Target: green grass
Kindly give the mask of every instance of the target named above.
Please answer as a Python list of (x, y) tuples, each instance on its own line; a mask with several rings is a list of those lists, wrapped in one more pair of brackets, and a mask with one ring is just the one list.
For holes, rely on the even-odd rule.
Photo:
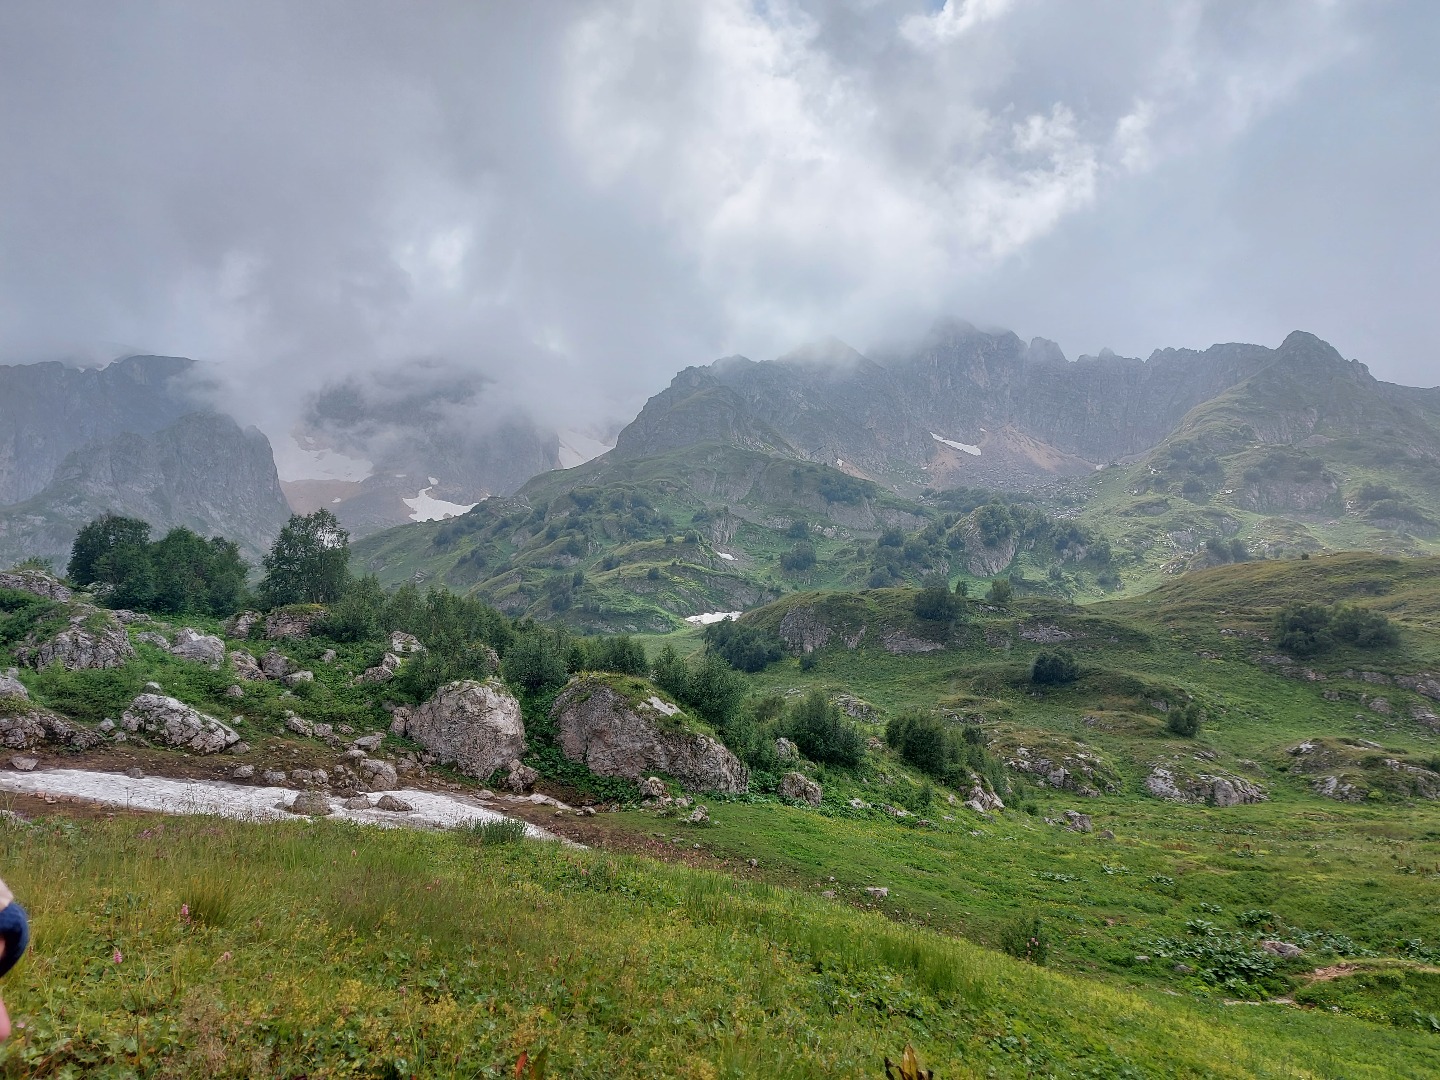
[[(786, 889), (634, 859), (531, 843), (473, 846), (458, 836), (370, 830), (326, 822), (264, 826), (193, 819), (6, 826), (0, 832), (10, 883), (31, 908), (35, 934), (31, 953), (6, 983), (7, 1004), (22, 1027), (0, 1051), (0, 1074), (11, 1076), (512, 1076), (518, 1055), (548, 1049), (552, 1076), (876, 1077), (883, 1057), (912, 1042), (936, 1076), (1380, 1077), (1440, 1075), (1440, 1052), (1433, 1038), (1402, 1026), (1383, 1029), (1327, 1011), (1229, 1007), (1210, 999), (1095, 983), (1020, 962), (984, 948)], [(203, 894), (212, 913), (222, 893), (224, 917), (196, 917)]]

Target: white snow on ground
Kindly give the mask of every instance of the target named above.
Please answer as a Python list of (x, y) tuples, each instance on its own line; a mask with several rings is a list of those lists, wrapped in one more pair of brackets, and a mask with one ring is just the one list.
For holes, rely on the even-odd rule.
[(717, 612), (705, 613), (686, 617), (686, 622), (697, 625), (707, 625), (725, 620), (738, 618), (742, 613), (737, 611), (734, 612)]
[(372, 463), (362, 458), (351, 457), (338, 451), (320, 446), (313, 437), (299, 434), (290, 434), (272, 440), (274, 457), (278, 474), (282, 481), (324, 480), (361, 481), (369, 477), (373, 471)]
[(432, 521), (460, 515), (474, 508), (479, 503), (465, 504), (453, 503), (431, 497), (430, 492), (436, 482), (431, 478), (431, 487), (423, 488), (415, 497), (401, 499), (412, 511), (410, 517), (412, 521)]
[(966, 453), (973, 456), (981, 456), (981, 449), (977, 446), (956, 441), (945, 438), (931, 431), (931, 437), (935, 440), (943, 444)]
[(716, 552), (719, 558), (726, 561), (735, 561), (736, 557), (732, 554), (724, 552)]
[[(39, 795), (78, 797), (98, 803), (131, 809), (176, 814), (205, 814), (244, 820), (298, 820), (275, 804), (291, 802), (297, 793), (289, 788), (243, 785), (219, 781), (183, 780), (158, 777), (132, 778), (123, 774), (73, 769), (55, 769), (25, 773), (0, 771), (0, 790)], [(375, 810), (348, 810), (332, 799), (335, 810), (331, 817), (387, 827), (421, 827), (444, 828), (474, 822), (498, 821), (508, 817), (462, 797), (410, 789), (389, 792), (414, 807), (410, 813)], [(555, 834), (527, 823), (526, 836), (536, 839), (557, 840)]]
[(571, 430), (563, 430), (558, 433), (558, 455), (561, 469), (570, 469), (601, 455), (614, 447), (614, 441), (608, 442), (583, 433)]

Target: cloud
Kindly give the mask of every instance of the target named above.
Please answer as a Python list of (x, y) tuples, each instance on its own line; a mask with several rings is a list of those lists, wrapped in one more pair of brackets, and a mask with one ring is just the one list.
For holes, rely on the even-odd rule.
[[(1383, 351), (1417, 336), (1376, 331), (1374, 313), (1333, 300), (1359, 273), (1336, 262), (1321, 306), (1305, 298), (1322, 270), (1312, 258), (1255, 257), (1271, 230), (1265, 211), (1324, 201), (1326, 178), (1267, 166), (1261, 131), (1324, 122), (1310, 105), (1358, 78), (1386, 101), (1428, 70), (1414, 30), (1425, 8), (1316, 0), (1069, 3), (1064, 0), (712, 0), (566, 0), (530, 5), (168, 0), (126, 8), (95, 3), (8, 6), (0, 16), (0, 349), (0, 362), (161, 350), (220, 360), (239, 408), (279, 429), (300, 412), (309, 392), (344, 375), (437, 361), (489, 377), (496, 411), (523, 408), (550, 424), (582, 428), (625, 419), (679, 367), (733, 351), (768, 357), (830, 332), (862, 346), (947, 312), (1057, 338), (1070, 350), (1201, 344), (1297, 326)], [(1340, 230), (1356, 251), (1423, 269), (1424, 251), (1358, 227)], [(1367, 139), (1376, 122), (1353, 101), (1329, 145)], [(1397, 203), (1411, 236), (1435, 234), (1417, 188)], [(1236, 177), (1259, 175), (1258, 191), (1238, 191)], [(1404, 38), (1403, 63), (1383, 53)]]

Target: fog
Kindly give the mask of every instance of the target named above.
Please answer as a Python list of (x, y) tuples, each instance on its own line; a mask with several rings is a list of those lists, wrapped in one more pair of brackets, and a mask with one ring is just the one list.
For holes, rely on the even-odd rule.
[(597, 432), (626, 419), (679, 368), (736, 352), (764, 359), (828, 334), (858, 346), (915, 332), (942, 314), (1058, 340), (1070, 357), (1108, 347), (1128, 355), (1242, 339), (1275, 345), (1292, 328), (1314, 331), (1385, 379), (1440, 383), (1433, 299), (1440, 263), (1435, 177), (1440, 174), (1440, 5), (1369, 0), (1270, 0), (1266, 3), (1036, 0), (753, 0), (549, 0), (542, 4), (155, 0), (147, 3), (3, 4), (0, 22), (0, 362), (99, 361), (142, 350), (219, 361), (234, 410), (275, 432), (288, 426), (317, 386), (418, 361), (486, 377), (486, 416), (521, 408), (553, 426)]

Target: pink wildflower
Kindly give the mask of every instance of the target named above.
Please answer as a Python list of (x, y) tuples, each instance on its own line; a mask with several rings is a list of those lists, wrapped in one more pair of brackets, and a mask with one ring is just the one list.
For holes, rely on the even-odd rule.
[(113, 954), (113, 962), (118, 965), (123, 961), (122, 951), (116, 948)]

